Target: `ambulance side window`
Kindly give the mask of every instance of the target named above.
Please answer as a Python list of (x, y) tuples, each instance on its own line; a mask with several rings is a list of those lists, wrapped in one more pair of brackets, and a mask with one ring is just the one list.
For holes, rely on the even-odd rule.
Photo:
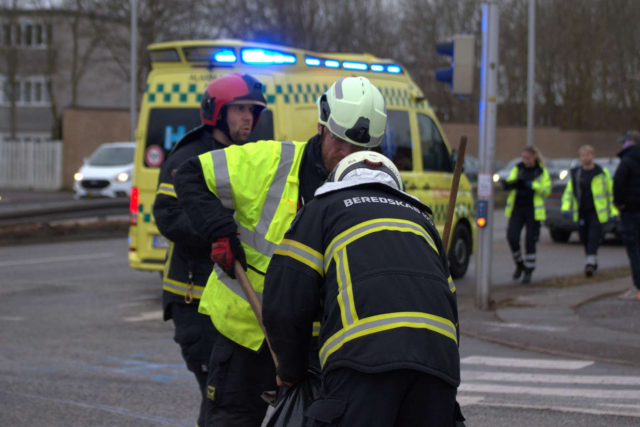
[(411, 134), (409, 116), (408, 112), (402, 111), (387, 110), (387, 128), (381, 145), (373, 150), (383, 154), (392, 160), (396, 166), (401, 171), (409, 171), (413, 170), (412, 147)]
[(448, 149), (436, 125), (430, 117), (422, 114), (417, 114), (418, 120), (424, 171), (452, 172), (452, 166)]

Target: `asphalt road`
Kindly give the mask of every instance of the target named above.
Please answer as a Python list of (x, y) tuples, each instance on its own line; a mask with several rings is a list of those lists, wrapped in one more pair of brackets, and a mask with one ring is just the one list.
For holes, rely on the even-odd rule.
[[(184, 366), (178, 346), (173, 341), (173, 326), (161, 320), (159, 274), (134, 271), (128, 267), (126, 239), (114, 239), (0, 248), (0, 426), (188, 426), (195, 424), (199, 396), (194, 380)], [(539, 426), (543, 425), (636, 426), (640, 424), (640, 368), (567, 360), (516, 350), (463, 337), (461, 341), (463, 381), (459, 395), (469, 426)], [(571, 251), (571, 246), (558, 246), (557, 254)]]

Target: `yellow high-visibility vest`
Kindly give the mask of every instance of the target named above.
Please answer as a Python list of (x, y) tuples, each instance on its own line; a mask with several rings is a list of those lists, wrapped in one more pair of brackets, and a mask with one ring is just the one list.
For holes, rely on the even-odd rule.
[[(216, 150), (199, 156), (205, 180), (210, 191), (215, 194), (226, 208), (235, 210), (234, 218), (238, 228), (239, 238), (245, 251), (248, 265), (247, 276), (261, 301), (264, 287), (264, 276), (271, 258), (296, 215), (299, 191), (299, 173), (305, 142), (261, 141), (240, 146), (233, 145), (223, 150)], [(226, 337), (247, 348), (258, 351), (264, 341), (264, 335), (246, 297), (237, 281), (230, 278), (216, 265), (207, 283), (200, 302), (199, 311), (210, 316), (217, 330)]]
[[(544, 198), (549, 196), (551, 189), (551, 180), (547, 169), (541, 166), (543, 171), (543, 173), (534, 180), (531, 187), (534, 192), (534, 208), (535, 210), (534, 217), (536, 221), (546, 221), (546, 210), (544, 202)], [(516, 198), (517, 190), (515, 188), (509, 192), (505, 213), (505, 217), (510, 218), (513, 212)], [(519, 169), (517, 165), (511, 170), (510, 176), (506, 180), (507, 183), (512, 183), (518, 180)]]
[[(611, 217), (619, 216), (619, 212), (613, 203), (613, 182), (607, 168), (603, 168), (603, 172), (593, 177), (591, 184), (591, 188), (593, 196), (595, 209), (600, 223), (607, 223)], [(562, 212), (571, 212), (574, 222), (578, 222), (579, 218), (579, 210), (578, 201), (573, 186), (573, 170), (562, 197)]]

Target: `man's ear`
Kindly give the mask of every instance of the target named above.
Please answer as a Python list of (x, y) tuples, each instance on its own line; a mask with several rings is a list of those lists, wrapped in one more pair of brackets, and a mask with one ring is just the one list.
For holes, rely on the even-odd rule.
[(322, 127), (323, 127), (319, 122), (317, 125), (317, 133), (318, 135), (322, 135)]

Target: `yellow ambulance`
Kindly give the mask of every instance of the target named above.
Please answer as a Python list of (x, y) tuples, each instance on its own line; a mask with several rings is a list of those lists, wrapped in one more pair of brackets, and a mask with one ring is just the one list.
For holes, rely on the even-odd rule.
[[(130, 209), (129, 260), (131, 268), (162, 271), (168, 245), (155, 226), (152, 210), (160, 168), (174, 144), (188, 131), (200, 124), (199, 104), (207, 82), (230, 72), (249, 73), (261, 81), (268, 106), (250, 140), (306, 141), (317, 132), (317, 108), (315, 102), (337, 79), (350, 76), (365, 76), (380, 90), (386, 101), (388, 124), (383, 143), (376, 149), (392, 159), (402, 173), (408, 192), (418, 197), (433, 210), (433, 219), (442, 234), (453, 176), (452, 151), (439, 123), (422, 92), (400, 64), (367, 54), (321, 53), (279, 46), (232, 40), (166, 42), (150, 45), (148, 49), (152, 66), (143, 95), (136, 138), (137, 142)], [(449, 248), (452, 277), (457, 278), (465, 274), (474, 245), (475, 233), (474, 209), (470, 183), (462, 176)]]

